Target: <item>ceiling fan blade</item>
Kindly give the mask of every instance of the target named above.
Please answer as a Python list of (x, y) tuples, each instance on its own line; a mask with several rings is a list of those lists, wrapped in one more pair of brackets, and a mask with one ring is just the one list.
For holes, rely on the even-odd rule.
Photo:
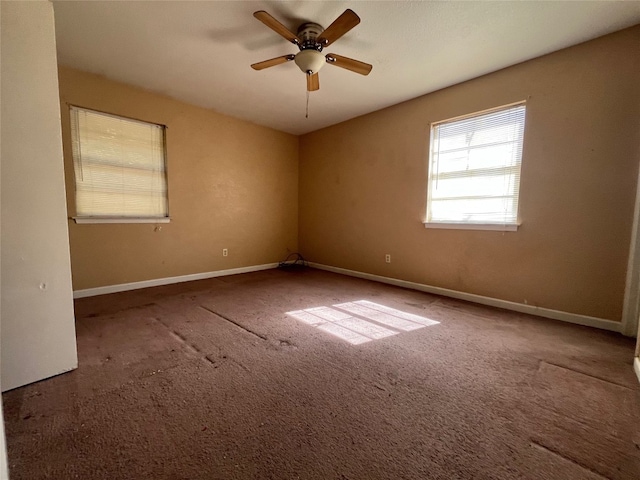
[(346, 57), (331, 53), (330, 53), (325, 56), (328, 63), (363, 75), (368, 75), (371, 71), (373, 67), (369, 64), (356, 60)]
[(316, 73), (311, 75), (307, 75), (307, 91), (315, 91), (319, 90), (319, 77), (318, 73)]
[(290, 42), (296, 44), (296, 45), (300, 43), (300, 41), (296, 35), (294, 34), (281, 23), (268, 13), (265, 11), (257, 11), (252, 15), (277, 33)]
[(287, 62), (295, 59), (295, 55), (290, 54), (260, 62), (251, 65), (252, 68), (256, 70), (260, 70)]
[(325, 47), (334, 42), (360, 23), (360, 19), (357, 14), (350, 9), (346, 9), (344, 13), (339, 16), (329, 27), (322, 32), (318, 41)]

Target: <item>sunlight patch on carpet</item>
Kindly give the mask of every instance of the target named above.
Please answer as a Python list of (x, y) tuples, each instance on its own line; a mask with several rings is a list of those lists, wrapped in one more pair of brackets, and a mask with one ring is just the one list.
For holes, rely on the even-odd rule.
[(286, 314), (304, 323), (312, 326), (338, 337), (354, 345), (360, 344), (392, 336), (405, 331), (411, 331), (440, 323), (439, 322), (423, 317), (364, 300), (337, 304), (331, 307), (325, 306), (287, 312)]
[(410, 331), (422, 328), (424, 328), (425, 325), (406, 320), (394, 315), (376, 310), (359, 304), (355, 302), (351, 302), (347, 303), (339, 304), (336, 307), (368, 319), (402, 331)]

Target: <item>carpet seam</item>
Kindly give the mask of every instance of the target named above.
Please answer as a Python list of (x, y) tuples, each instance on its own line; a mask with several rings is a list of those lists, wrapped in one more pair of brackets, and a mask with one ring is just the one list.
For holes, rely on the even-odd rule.
[(564, 455), (558, 451), (552, 448), (546, 446), (542, 444), (535, 440), (531, 439), (531, 443), (536, 447), (548, 452), (554, 455), (572, 463), (583, 469), (592, 473), (605, 480), (611, 480), (611, 478), (590, 467), (572, 459)]
[(267, 337), (264, 336), (252, 330), (233, 320), (221, 314), (206, 307), (202, 305), (198, 306), (210, 313), (215, 315), (229, 322), (243, 330), (263, 340), (268, 341)]
[(159, 317), (151, 317), (156, 321), (168, 330), (169, 333), (183, 343), (197, 354), (204, 355), (204, 353), (196, 346), (188, 341), (184, 336), (173, 329), (168, 325), (163, 322)]
[(544, 360), (540, 360), (540, 364), (545, 363), (549, 365), (583, 375), (597, 380), (617, 386), (631, 391), (635, 391), (638, 389), (631, 387), (627, 386), (607, 379), (572, 368), (557, 364)]

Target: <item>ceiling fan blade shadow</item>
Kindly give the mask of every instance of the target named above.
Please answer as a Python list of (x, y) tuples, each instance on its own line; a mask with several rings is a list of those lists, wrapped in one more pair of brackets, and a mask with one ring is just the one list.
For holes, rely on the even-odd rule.
[(267, 32), (268, 37), (258, 37), (252, 38), (241, 44), (243, 48), (248, 51), (257, 51), (274, 47), (278, 45), (282, 46), (281, 39), (272, 35)]
[[(298, 9), (294, 2), (284, 2), (280, 0), (272, 1), (267, 2), (269, 10), (273, 12), (273, 15), (281, 20), (284, 25), (297, 26), (310, 21), (309, 19), (300, 17), (295, 13)], [(316, 2), (320, 4), (325, 2)]]
[(327, 63), (358, 73), (362, 75), (368, 75), (371, 71), (373, 67), (372, 65), (356, 60), (346, 57), (338, 55), (333, 53), (326, 54)]
[(328, 27), (321, 33), (319, 40), (325, 47), (334, 42), (360, 23), (360, 19), (357, 14), (350, 9), (347, 9)]
[(286, 55), (253, 64), (250, 66), (255, 70), (261, 70), (267, 68), (285, 63), (294, 59), (296, 57), (293, 55)]
[(244, 26), (238, 27), (225, 28), (217, 29), (212, 29), (207, 32), (207, 37), (212, 40), (223, 43), (238, 43), (244, 38), (246, 38), (246, 26), (242, 25)]
[(307, 91), (315, 91), (319, 90), (319, 77), (318, 73), (317, 73), (310, 75), (306, 75), (307, 77)]
[(265, 11), (257, 11), (252, 15), (274, 31), (290, 42), (296, 44), (296, 45), (300, 43), (300, 41), (296, 35), (292, 33), (289, 29), (268, 13)]

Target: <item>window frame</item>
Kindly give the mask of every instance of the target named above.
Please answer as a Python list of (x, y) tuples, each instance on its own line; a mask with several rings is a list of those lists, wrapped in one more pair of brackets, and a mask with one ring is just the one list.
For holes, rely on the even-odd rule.
[[(519, 227), (522, 223), (520, 217), (520, 195), (521, 177), (519, 174), (518, 193), (515, 198), (518, 202), (518, 206), (516, 210), (516, 218), (515, 222), (503, 223), (505, 222), (475, 222), (463, 221), (457, 222), (433, 221), (429, 220), (432, 197), (431, 180), (432, 182), (431, 171), (433, 155), (434, 135), (435, 127), (445, 124), (498, 112), (520, 106), (524, 107), (524, 124), (526, 128), (526, 120), (527, 102), (525, 100), (515, 102), (442, 120), (430, 123), (430, 134), (429, 138), (427, 172), (427, 196), (425, 214), (424, 227), (428, 229), (447, 229), (470, 230), (503, 231), (517, 231)], [(523, 128), (520, 162), (519, 167), (521, 171), (525, 132)]]
[[(70, 133), (72, 170), (74, 190), (73, 194), (75, 215), (70, 218), (77, 224), (151, 224), (170, 223), (169, 179), (167, 147), (167, 133), (168, 127), (164, 124), (142, 120), (137, 118), (107, 112), (74, 104), (67, 104), (69, 115), (69, 123)], [(162, 134), (162, 151), (164, 167), (164, 179), (166, 187), (165, 197), (166, 203), (166, 215), (159, 216), (93, 215), (78, 215), (77, 210), (76, 158), (74, 152), (74, 136), (72, 122), (73, 109), (90, 112), (96, 114), (106, 116), (161, 128)]]

